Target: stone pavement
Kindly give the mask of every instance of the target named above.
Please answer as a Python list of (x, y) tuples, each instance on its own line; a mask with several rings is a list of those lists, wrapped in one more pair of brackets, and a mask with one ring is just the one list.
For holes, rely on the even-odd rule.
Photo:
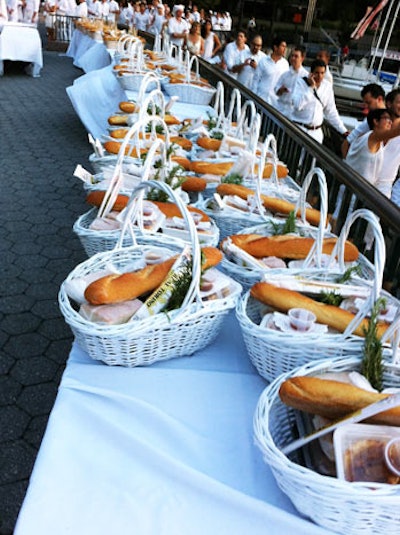
[(44, 52), (44, 67), (40, 78), (34, 79), (24, 75), (23, 64), (6, 62), (4, 78), (0, 78), (0, 123), (1, 127), (0, 150), (0, 361), (0, 535), (11, 535), (27, 487), (29, 478), (72, 342), (72, 336), (58, 309), (57, 296), (59, 285), (66, 276), (85, 256), (78, 240), (72, 232), (72, 226), (77, 217), (89, 208), (85, 205), (83, 187), (72, 175), (77, 162), (89, 169), (87, 161), (90, 150), (85, 131), (73, 109), (64, 89), (83, 73), (74, 67), (71, 59), (54, 52)]

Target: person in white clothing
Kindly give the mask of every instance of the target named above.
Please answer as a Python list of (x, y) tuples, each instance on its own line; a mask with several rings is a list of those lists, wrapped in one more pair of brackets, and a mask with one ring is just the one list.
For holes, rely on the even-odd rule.
[(23, 10), (23, 20), (24, 22), (37, 25), (38, 21), (39, 6), (40, 0), (26, 0), (24, 9)]
[(148, 31), (151, 22), (150, 18), (150, 14), (148, 10), (147, 9), (147, 5), (143, 2), (141, 2), (139, 12), (135, 13), (135, 19), (134, 23), (135, 23), (136, 30), (141, 31)]
[(115, 24), (118, 18), (120, 11), (120, 7), (117, 1), (115, 0), (110, 0), (109, 3), (109, 7), (108, 22)]
[(242, 68), (238, 74), (237, 81), (241, 83), (248, 88), (252, 87), (253, 80), (257, 67), (260, 62), (266, 55), (262, 50), (262, 37), (259, 35), (255, 35), (252, 40), (250, 44), (250, 55), (245, 61)]
[(166, 18), (164, 12), (164, 7), (161, 3), (157, 7), (153, 16), (151, 24), (149, 28), (149, 31), (154, 34), (161, 34), (166, 23)]
[(323, 49), (319, 50), (316, 56), (316, 59), (319, 59), (325, 62), (326, 66), (326, 70), (324, 78), (327, 81), (333, 84), (333, 77), (331, 72), (330, 71), (329, 66), (330, 58), (330, 54), (327, 49)]
[[(378, 84), (374, 83), (370, 83), (363, 87), (361, 91), (361, 96), (363, 101), (364, 107), (368, 112), (374, 109), (382, 108), (386, 108), (385, 97), (385, 93), (382, 87)], [(341, 147), (342, 157), (345, 158), (349, 149), (351, 143), (359, 136), (368, 132), (369, 128), (366, 117), (347, 137), (343, 142)]]
[(204, 49), (203, 58), (211, 63), (219, 62), (220, 60), (218, 54), (222, 46), (219, 38), (212, 30), (212, 23), (210, 18), (205, 20), (202, 30), (202, 34), (204, 42)]
[[(375, 186), (385, 195), (390, 198), (392, 193), (392, 187), (398, 175), (400, 164), (400, 136), (397, 136), (387, 141), (384, 147), (384, 157), (382, 167)], [(386, 104), (392, 118), (392, 129), (396, 128), (400, 123), (400, 89), (398, 88), (391, 91), (386, 97)]]
[(299, 77), (308, 77), (308, 71), (303, 67), (303, 63), (305, 56), (305, 48), (301, 46), (297, 46), (292, 49), (289, 59), (290, 66), (289, 70), (285, 71), (279, 78), (275, 87), (275, 92), (277, 96), (277, 109), (289, 119), (292, 119), (292, 109), (293, 105), (292, 101), (292, 97), (296, 82)]
[(292, 121), (317, 141), (322, 143), (323, 137), (322, 125), (325, 118), (341, 135), (347, 135), (348, 133), (337, 111), (332, 85), (324, 79), (326, 64), (321, 60), (314, 60), (311, 66), (311, 71), (307, 78), (298, 77), (294, 89), (292, 99), (293, 106), (292, 111)]
[(75, 12), (75, 16), (79, 18), (87, 18), (88, 14), (88, 8), (86, 0), (79, 0), (79, 3), (76, 8)]
[(132, 26), (133, 24), (134, 15), (134, 11), (131, 3), (126, 0), (123, 0), (121, 4), (121, 8), (119, 18), (119, 23), (121, 26), (121, 28), (126, 29)]
[(100, 4), (99, 0), (90, 0), (89, 4), (88, 5), (88, 12), (89, 16), (96, 18), (100, 18)]
[(7, 0), (6, 5), (7, 5), (7, 9), (8, 19), (10, 22), (18, 22), (18, 0)]
[(100, 18), (108, 20), (109, 15), (110, 11), (110, 5), (108, 1), (109, 0), (101, 0), (99, 7), (99, 16)]
[(223, 59), (226, 66), (227, 71), (233, 78), (237, 79), (238, 75), (244, 67), (246, 61), (251, 55), (249, 47), (246, 43), (247, 37), (245, 30), (241, 29), (237, 32), (235, 41), (227, 44), (224, 51), (223, 55)]
[(183, 5), (176, 5), (173, 9), (173, 16), (169, 19), (168, 24), (168, 33), (170, 38), (170, 42), (178, 47), (182, 47), (185, 43), (186, 37), (189, 31), (189, 25), (183, 17), (184, 7)]
[(277, 96), (275, 92), (275, 86), (280, 76), (289, 69), (289, 64), (285, 57), (287, 46), (286, 41), (279, 37), (277, 37), (272, 44), (272, 53), (264, 57), (258, 65), (253, 80), (252, 91), (269, 104), (276, 107), (277, 101)]
[(8, 11), (7, 7), (6, 0), (0, 0), (0, 27), (4, 22), (8, 21)]
[(370, 131), (358, 137), (351, 145), (345, 160), (345, 162), (362, 176), (366, 180), (373, 185), (377, 186), (378, 179), (381, 175), (384, 158), (385, 143), (395, 137), (400, 135), (400, 122), (394, 127), (392, 127), (392, 118), (390, 112), (384, 108), (370, 111), (367, 118), (370, 129)]

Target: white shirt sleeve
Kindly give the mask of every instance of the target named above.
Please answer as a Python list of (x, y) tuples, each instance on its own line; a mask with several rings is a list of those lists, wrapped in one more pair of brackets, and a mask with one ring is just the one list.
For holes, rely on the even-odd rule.
[(370, 130), (368, 123), (366, 118), (359, 124), (358, 124), (356, 128), (354, 128), (347, 138), (348, 143), (350, 144), (359, 136), (364, 134)]

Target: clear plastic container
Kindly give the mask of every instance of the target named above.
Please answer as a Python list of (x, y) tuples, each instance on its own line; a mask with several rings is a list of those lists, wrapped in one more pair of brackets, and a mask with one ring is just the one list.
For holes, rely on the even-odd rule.
[(400, 428), (396, 427), (378, 425), (358, 424), (350, 424), (340, 427), (334, 431), (333, 438), (337, 476), (340, 479), (352, 482), (367, 482), (383, 484), (400, 484), (400, 476), (390, 469), (386, 461), (385, 447), (394, 438), (400, 439)]

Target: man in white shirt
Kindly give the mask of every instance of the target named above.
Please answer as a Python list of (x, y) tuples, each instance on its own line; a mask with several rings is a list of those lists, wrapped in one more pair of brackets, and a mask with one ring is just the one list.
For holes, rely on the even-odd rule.
[(164, 6), (161, 4), (159, 4), (156, 9), (152, 19), (152, 22), (149, 28), (149, 31), (157, 35), (162, 33), (163, 27), (166, 22), (166, 18), (164, 12)]
[[(363, 87), (361, 91), (361, 96), (366, 110), (370, 111), (376, 109), (386, 108), (385, 99), (385, 93), (382, 87), (378, 84), (374, 83), (370, 83)], [(343, 142), (341, 147), (342, 157), (345, 158), (349, 149), (351, 143), (358, 137), (368, 132), (370, 130), (366, 117), (348, 136)]]
[(90, 0), (90, 1), (88, 4), (88, 12), (89, 16), (96, 18), (99, 18), (100, 16), (100, 4), (99, 0)]
[(110, 6), (108, 0), (101, 0), (101, 2), (99, 6), (99, 17), (103, 19), (108, 19), (110, 11)]
[(76, 8), (75, 12), (75, 16), (79, 18), (87, 18), (88, 14), (88, 8), (86, 0), (79, 0), (79, 3)]
[(305, 48), (301, 46), (297, 46), (292, 49), (289, 59), (290, 68), (281, 75), (275, 87), (275, 92), (277, 96), (277, 109), (289, 119), (292, 119), (292, 106), (293, 108), (292, 97), (296, 82), (299, 77), (308, 77), (308, 71), (303, 67), (303, 63), (305, 56)]
[(135, 24), (136, 30), (141, 31), (148, 31), (151, 22), (150, 18), (150, 14), (148, 10), (147, 9), (147, 5), (143, 2), (141, 2), (139, 12), (135, 13)]
[(246, 45), (247, 37), (246, 33), (243, 29), (239, 29), (237, 33), (236, 40), (226, 45), (223, 56), (227, 71), (232, 77), (236, 79), (243, 68), (247, 59), (250, 58), (251, 53), (249, 48), (247, 44)]
[(295, 86), (292, 99), (293, 106), (292, 113), (292, 121), (316, 140), (322, 143), (323, 137), (322, 125), (325, 118), (340, 134), (347, 135), (347, 130), (337, 111), (332, 85), (324, 79), (326, 67), (325, 63), (321, 60), (314, 60), (311, 66), (311, 71), (307, 78), (298, 77)]
[(252, 91), (269, 104), (276, 107), (277, 101), (277, 96), (275, 92), (275, 86), (280, 76), (289, 69), (289, 64), (285, 57), (284, 57), (287, 47), (286, 41), (279, 37), (273, 40), (272, 47), (273, 49), (271, 54), (264, 57), (257, 67), (253, 80)]
[(265, 53), (262, 50), (262, 37), (259, 35), (255, 35), (250, 44), (250, 54), (248, 58), (244, 62), (241, 69), (238, 73), (237, 77), (237, 81), (241, 83), (248, 88), (252, 87), (253, 78), (258, 65), (261, 60), (265, 57)]
[(110, 0), (109, 3), (109, 9), (108, 22), (115, 24), (118, 18), (120, 11), (120, 7), (117, 1), (115, 0)]
[(332, 73), (331, 73), (329, 68), (330, 56), (329, 52), (325, 49), (320, 49), (322, 50), (319, 50), (316, 56), (316, 59), (319, 59), (325, 62), (326, 66), (326, 70), (324, 78), (327, 81), (333, 84), (333, 78)]
[(173, 9), (173, 15), (170, 19), (168, 23), (168, 33), (170, 37), (170, 42), (178, 47), (182, 47), (189, 31), (189, 25), (183, 17), (184, 7), (183, 5), (176, 5)]

